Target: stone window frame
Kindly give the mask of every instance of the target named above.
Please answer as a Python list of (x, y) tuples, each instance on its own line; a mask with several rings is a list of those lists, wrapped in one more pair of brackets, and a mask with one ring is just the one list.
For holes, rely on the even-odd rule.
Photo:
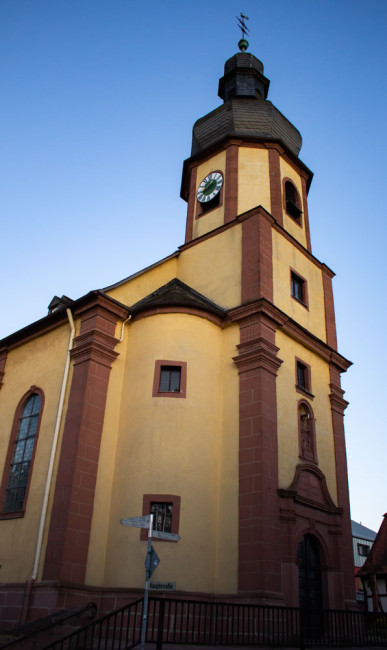
[[(38, 386), (31, 386), (29, 390), (25, 393), (19, 401), (15, 410), (7, 452), (5, 460), (2, 479), (0, 487), (0, 520), (20, 518), (24, 516), (26, 508), (33, 469), (44, 406), (44, 392)], [(34, 445), (31, 457), (27, 483), (24, 496), (23, 504), (21, 510), (7, 512), (3, 512), (5, 497), (8, 484), (11, 465), (13, 458), (15, 445), (19, 431), (19, 426), (23, 411), (27, 402), (33, 395), (39, 395), (40, 399), (40, 408), (34, 441)]]
[[(181, 502), (181, 497), (178, 495), (155, 493), (149, 493), (143, 495), (142, 515), (145, 516), (149, 515), (151, 511), (151, 502), (164, 503), (172, 503), (172, 512), (171, 533), (175, 534), (179, 533)], [(147, 541), (148, 537), (148, 533), (147, 529), (140, 529), (140, 541)], [(170, 540), (154, 539), (158, 542), (176, 543), (176, 540)]]
[[(182, 398), (186, 398), (187, 376), (187, 362), (183, 361), (169, 360), (156, 360), (155, 364), (152, 394), (153, 397), (163, 397)], [(165, 366), (180, 368), (180, 391), (160, 391), (160, 385), (161, 369)]]

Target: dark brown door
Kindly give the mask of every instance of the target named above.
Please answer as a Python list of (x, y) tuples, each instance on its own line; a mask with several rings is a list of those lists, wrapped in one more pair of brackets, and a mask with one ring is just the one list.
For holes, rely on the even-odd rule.
[(323, 604), (320, 555), (316, 541), (311, 535), (305, 535), (299, 543), (297, 556), (299, 568), (299, 602), (302, 613), (302, 623), (304, 627), (304, 632), (306, 636), (314, 638), (320, 636), (323, 630), (323, 623), (322, 608)]

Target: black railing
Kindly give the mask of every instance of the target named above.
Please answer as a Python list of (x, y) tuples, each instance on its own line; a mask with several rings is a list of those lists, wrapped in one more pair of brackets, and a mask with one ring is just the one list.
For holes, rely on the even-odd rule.
[[(146, 643), (154, 645), (161, 650), (164, 644), (217, 646), (277, 646), (306, 648), (316, 646), (387, 646), (387, 615), (354, 611), (316, 610), (234, 603), (156, 598), (149, 598), (149, 604)], [(140, 644), (140, 634), (143, 600), (140, 599), (84, 627), (65, 638), (46, 646), (45, 650), (82, 650), (86, 648), (93, 650), (128, 650)]]

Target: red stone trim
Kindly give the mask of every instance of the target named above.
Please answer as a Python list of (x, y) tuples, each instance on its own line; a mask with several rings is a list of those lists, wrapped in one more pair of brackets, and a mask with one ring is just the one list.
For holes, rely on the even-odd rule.
[(189, 196), (187, 210), (186, 232), (185, 237), (185, 243), (189, 242), (193, 236), (193, 226), (194, 218), (196, 203), (196, 194), (197, 172), (197, 166), (192, 166), (190, 169), (190, 177)]
[[(152, 397), (177, 398), (186, 398), (187, 374), (187, 362), (183, 361), (159, 360), (155, 360), (155, 366), (152, 393)], [(181, 368), (180, 385), (180, 392), (162, 392), (159, 390), (161, 369), (162, 366), (173, 366)]]
[[(343, 510), (335, 505), (330, 495), (325, 476), (321, 470), (313, 464), (309, 463), (302, 463), (297, 466), (293, 480), (288, 489), (279, 489), (278, 492), (281, 497), (293, 499), (296, 502), (311, 507), (315, 509), (333, 513), (334, 514), (341, 514)], [(314, 489), (308, 489), (303, 483), (304, 477), (309, 474), (314, 476), (320, 487), (320, 500), (318, 499)]]
[[(171, 532), (175, 534), (179, 533), (181, 502), (181, 497), (176, 495), (164, 494), (143, 494), (143, 500), (142, 515), (145, 516), (150, 514), (151, 510), (151, 502), (171, 503), (173, 504), (172, 513)], [(148, 538), (148, 531), (145, 529), (141, 529), (140, 534), (140, 539), (145, 542)], [(154, 538), (154, 541), (159, 542), (176, 543), (175, 540), (163, 540)]]
[[(26, 507), (33, 469), (36, 450), (44, 406), (45, 397), (42, 389), (36, 386), (31, 386), (29, 390), (21, 398), (16, 408), (12, 426), (8, 448), (3, 471), (3, 475), (0, 488), (0, 520), (23, 517)], [(8, 484), (9, 472), (14, 450), (15, 442), (18, 432), (20, 418), (27, 399), (37, 393), (40, 397), (41, 403), (33, 451), (30, 466), (27, 485), (22, 509), (16, 512), (2, 513), (6, 490)]]
[(324, 264), (322, 267), (322, 274), (324, 297), (326, 332), (326, 341), (332, 348), (337, 349), (337, 341), (335, 317), (334, 302), (332, 284), (332, 273)]
[(75, 346), (71, 354), (74, 361), (66, 418), (64, 425), (47, 545), (43, 576), (43, 580), (60, 580), (76, 584), (83, 584), (85, 577), (99, 457), (111, 363), (117, 355), (112, 348), (119, 342), (114, 337), (117, 320), (127, 315), (127, 308), (101, 294), (96, 294), (94, 304), (80, 308), (81, 318), (80, 334), (74, 341)]
[(133, 322), (142, 318), (150, 317), (155, 315), (164, 314), (179, 313), (186, 314), (203, 318), (222, 328), (227, 323), (228, 319), (223, 320), (214, 314), (197, 308), (178, 306), (167, 306), (165, 307), (149, 308), (133, 316), (132, 321)]
[(227, 223), (234, 220), (238, 213), (238, 164), (239, 146), (233, 142), (226, 149), (226, 179), (224, 215), (224, 222)]
[(4, 382), (3, 381), (5, 373), (5, 369), (7, 357), (8, 352), (6, 348), (0, 351), (0, 390)]
[[(282, 182), (282, 187), (283, 209), (284, 213), (295, 223), (301, 228), (303, 227), (303, 221), (302, 217), (303, 209), (302, 211), (303, 205), (301, 198), (293, 180), (288, 177), (283, 177)], [(290, 182), (294, 189), (296, 196), (297, 202), (296, 200), (296, 205), (301, 211), (299, 218), (295, 218), (287, 212), (285, 183)]]
[(269, 169), (270, 185), (271, 207), (271, 213), (281, 226), (283, 226), (282, 196), (281, 189), (280, 155), (278, 149), (270, 146), (268, 153), (269, 155)]
[(327, 344), (316, 337), (264, 298), (263, 298), (229, 310), (228, 313), (231, 322), (238, 322), (252, 317), (257, 313), (263, 313), (287, 334), (317, 354), (323, 359), (332, 363), (341, 372), (345, 372), (353, 364), (336, 351), (329, 347)]
[(258, 298), (264, 297), (271, 301), (273, 300), (273, 273), (272, 236), (271, 225), (274, 220), (263, 208), (260, 207), (249, 213), (250, 217), (241, 219), (242, 223), (242, 285), (241, 289), (242, 299), (242, 303), (250, 301)]
[(307, 246), (308, 251), (312, 251), (311, 244), (310, 230), (309, 221), (308, 209), (307, 194), (308, 192), (307, 179), (304, 175), (301, 175), (302, 189), (302, 198), (304, 217), (304, 224), (306, 236)]
[(238, 368), (239, 376), (239, 534), (238, 591), (274, 600), (281, 599), (281, 560), (279, 520), (277, 513), (277, 503), (274, 497), (278, 486), (278, 454), (277, 431), (276, 378), (277, 371), (282, 362), (277, 356), (278, 349), (275, 345), (275, 334), (276, 324), (263, 313), (256, 313), (240, 321), (240, 343), (238, 347), (239, 355), (233, 359)]

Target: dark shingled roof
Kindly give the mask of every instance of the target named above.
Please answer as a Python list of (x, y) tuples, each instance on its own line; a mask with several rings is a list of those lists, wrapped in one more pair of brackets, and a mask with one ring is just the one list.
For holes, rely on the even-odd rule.
[(152, 309), (165, 307), (182, 306), (190, 308), (203, 310), (216, 315), (221, 318), (225, 317), (226, 311), (175, 277), (174, 279), (161, 287), (138, 302), (130, 308), (130, 312), (134, 315), (147, 309)]
[(191, 155), (199, 153), (227, 137), (251, 137), (279, 141), (297, 157), (303, 143), (299, 132), (271, 102), (266, 99), (270, 81), (263, 76), (263, 65), (256, 57), (249, 53), (238, 53), (225, 62), (225, 76), (219, 80), (219, 96), (224, 100), (224, 104), (197, 121), (193, 128), (192, 148)]

